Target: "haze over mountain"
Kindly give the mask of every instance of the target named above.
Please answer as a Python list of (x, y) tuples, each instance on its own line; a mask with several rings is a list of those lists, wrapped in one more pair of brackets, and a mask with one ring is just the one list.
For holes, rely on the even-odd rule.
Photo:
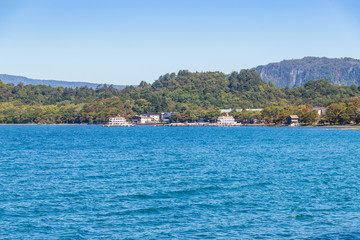
[[(85, 86), (95, 89), (100, 85), (102, 85), (103, 84), (84, 82), (73, 82), (69, 81), (51, 80), (45, 80), (33, 79), (21, 76), (17, 76), (4, 74), (0, 74), (0, 80), (1, 80), (6, 83), (12, 83), (16, 85), (20, 83), (21, 82), (25, 85), (30, 85), (28, 84), (37, 85), (49, 85), (53, 87), (62, 87), (73, 88)], [(122, 89), (126, 87), (126, 85), (113, 85), (114, 88), (118, 89)]]
[(273, 83), (277, 87), (288, 87), (292, 88), (304, 85), (309, 80), (327, 79), (334, 85), (338, 85), (349, 86), (353, 84), (360, 85), (360, 60), (349, 58), (347, 58), (306, 57), (301, 59), (286, 60), (276, 63), (272, 63), (256, 67), (255, 69), (264, 81)]

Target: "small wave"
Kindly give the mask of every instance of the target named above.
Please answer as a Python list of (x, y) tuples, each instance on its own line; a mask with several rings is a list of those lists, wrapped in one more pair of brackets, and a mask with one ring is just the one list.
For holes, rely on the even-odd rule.
[(126, 196), (136, 198), (143, 199), (150, 199), (154, 197), (153, 195), (141, 194), (134, 194), (132, 195), (128, 195)]
[(299, 214), (297, 215), (293, 215), (289, 217), (291, 218), (312, 218), (313, 216), (312, 215), (304, 214)]
[(101, 175), (89, 175), (85, 177), (87, 178), (85, 179), (106, 179), (111, 178), (109, 176)]

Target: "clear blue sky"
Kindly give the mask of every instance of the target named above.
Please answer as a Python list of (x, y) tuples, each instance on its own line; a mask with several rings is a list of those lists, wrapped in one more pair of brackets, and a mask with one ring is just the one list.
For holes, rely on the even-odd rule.
[(0, 73), (28, 76), (32, 78), (119, 84), (137, 84), (143, 80), (151, 83), (161, 75), (170, 72), (177, 72), (181, 69), (187, 69), (191, 71), (221, 71), (226, 73), (282, 60), (300, 58), (306, 56), (347, 57), (360, 58), (360, 1), (354, 0), (305, 0), (301, 1), (251, 0), (246, 1), (208, 0), (201, 1), (191, 0), (172, 1), (102, 0), (0, 0)]

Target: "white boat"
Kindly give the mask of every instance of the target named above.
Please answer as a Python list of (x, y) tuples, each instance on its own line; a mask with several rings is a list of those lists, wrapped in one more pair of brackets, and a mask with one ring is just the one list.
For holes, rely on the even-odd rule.
[(109, 119), (109, 123), (102, 126), (105, 127), (133, 127), (136, 125), (127, 122), (125, 118), (124, 117), (116, 116), (118, 117), (113, 117)]

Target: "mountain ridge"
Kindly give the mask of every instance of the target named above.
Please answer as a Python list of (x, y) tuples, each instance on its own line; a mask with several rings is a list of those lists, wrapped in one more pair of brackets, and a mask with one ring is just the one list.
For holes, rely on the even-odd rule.
[[(341, 86), (360, 85), (360, 60), (348, 57), (340, 58), (314, 57), (305, 57), (301, 59), (297, 59), (283, 60), (279, 62), (270, 63), (265, 65), (261, 65), (251, 68), (257, 71), (263, 81), (272, 83), (277, 87), (283, 88), (287, 87), (292, 88), (302, 86), (310, 80), (328, 79), (331, 84)], [(58, 80), (44, 80), (34, 79), (22, 76), (18, 76), (6, 74), (0, 74), (0, 80), (6, 83), (12, 83), (16, 85), (21, 82), (25, 85), (31, 84), (34, 85), (49, 85), (53, 87), (62, 87), (73, 88), (85, 86), (95, 89), (102, 84), (85, 82), (77, 82)], [(111, 85), (117, 89), (123, 89), (128, 85)], [(226, 74), (229, 76), (232, 74)]]
[[(90, 88), (96, 89), (99, 85), (103, 85), (103, 84), (84, 82), (67, 81), (59, 80), (46, 80), (34, 79), (22, 76), (11, 75), (7, 74), (0, 74), (0, 80), (1, 80), (5, 83), (12, 83), (16, 85), (20, 83), (20, 82), (26, 85), (32, 84), (33, 85), (49, 85), (53, 87), (62, 87), (73, 88), (86, 86)], [(112, 85), (114, 88), (118, 89), (122, 89), (126, 87), (128, 85)]]

